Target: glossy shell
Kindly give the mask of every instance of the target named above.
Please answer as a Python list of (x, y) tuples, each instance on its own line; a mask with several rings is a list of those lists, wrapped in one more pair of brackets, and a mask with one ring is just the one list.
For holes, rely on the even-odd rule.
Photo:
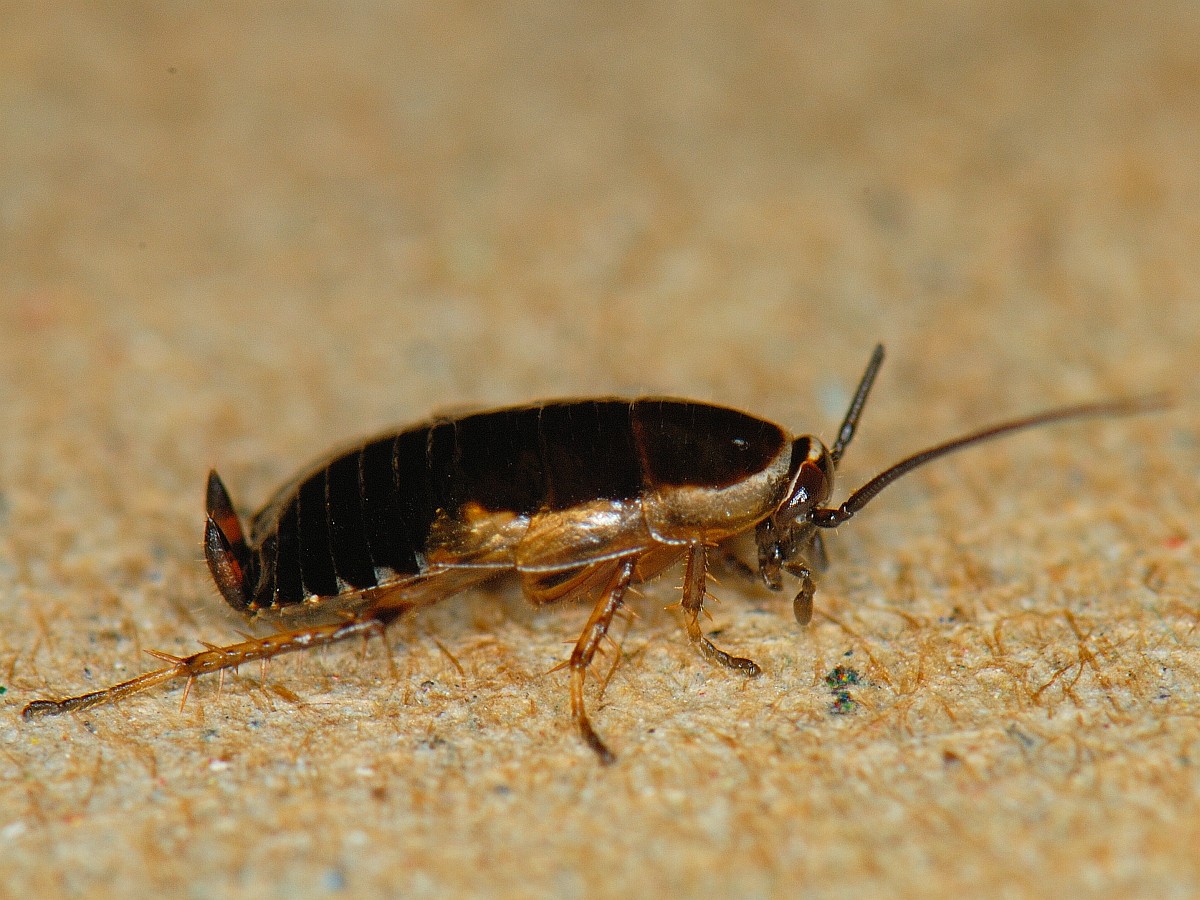
[(513, 569), (527, 573), (563, 571), (663, 545), (716, 541), (746, 530), (777, 506), (788, 484), (792, 439), (776, 424), (724, 407), (669, 399), (555, 401), (430, 422), (370, 441), (317, 466), (283, 490), (253, 519), (242, 595), (249, 610), (281, 608), (349, 592), (368, 591), (450, 568)]

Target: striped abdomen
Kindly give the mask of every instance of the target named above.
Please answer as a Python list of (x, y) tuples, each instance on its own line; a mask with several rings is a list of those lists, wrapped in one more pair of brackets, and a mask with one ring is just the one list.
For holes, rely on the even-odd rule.
[(253, 520), (239, 590), (227, 590), (214, 566), (214, 574), (228, 601), (248, 610), (286, 607), (308, 599), (366, 590), (445, 568), (466, 567), (554, 570), (569, 568), (657, 543), (679, 543), (741, 531), (772, 509), (786, 485), (791, 455), (790, 438), (776, 425), (730, 409), (685, 401), (647, 399), (568, 401), (485, 412), (419, 426), (371, 441), (340, 455), (280, 492)]

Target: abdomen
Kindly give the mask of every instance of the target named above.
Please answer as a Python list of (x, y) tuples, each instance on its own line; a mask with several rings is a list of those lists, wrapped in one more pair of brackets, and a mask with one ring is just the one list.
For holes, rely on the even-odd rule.
[[(733, 410), (685, 401), (646, 399), (633, 401), (605, 399), (557, 402), (485, 412), (422, 425), (369, 441), (322, 464), (280, 494), (252, 521), (251, 534), (252, 563), (247, 589), (251, 609), (280, 609), (317, 597), (367, 590), (429, 573), (431, 566), (517, 567), (518, 545), (539, 523), (572, 518), (585, 537), (594, 510), (611, 508), (623, 514), (628, 523), (616, 538), (596, 532), (598, 544), (612, 544), (622, 553), (656, 540), (642, 515), (643, 501), (661, 512), (679, 497), (697, 498), (697, 492), (729, 490), (768, 470), (778, 469), (787, 439), (778, 426)], [(586, 564), (600, 550), (568, 546), (558, 550), (570, 565)]]

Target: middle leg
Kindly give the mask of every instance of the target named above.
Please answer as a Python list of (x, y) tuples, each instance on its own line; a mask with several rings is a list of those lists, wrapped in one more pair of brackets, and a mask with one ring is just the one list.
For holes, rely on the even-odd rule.
[(683, 595), (681, 606), (685, 614), (685, 625), (690, 641), (704, 658), (752, 677), (761, 674), (761, 668), (749, 658), (736, 657), (718, 648), (703, 634), (698, 618), (702, 611), (706, 592), (707, 563), (706, 550), (704, 544), (693, 544), (686, 550)]

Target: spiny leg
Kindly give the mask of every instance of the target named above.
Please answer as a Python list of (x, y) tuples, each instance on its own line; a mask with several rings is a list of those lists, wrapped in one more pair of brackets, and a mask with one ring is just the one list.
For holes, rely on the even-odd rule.
[(59, 700), (35, 700), (24, 708), (22, 715), (25, 720), (87, 709), (97, 705), (116, 701), (159, 684), (179, 678), (186, 678), (189, 686), (197, 676), (236, 667), (257, 660), (266, 660), (281, 654), (330, 644), (357, 636), (383, 635), (386, 626), (394, 617), (386, 614), (354, 619), (350, 621), (279, 633), (222, 647), (206, 645), (207, 649), (187, 657), (178, 657), (155, 651), (151, 654), (172, 664), (168, 666), (101, 690)]
[(594, 730), (587, 715), (584, 703), (584, 688), (587, 670), (600, 644), (606, 635), (613, 618), (623, 602), (623, 597), (632, 579), (636, 560), (632, 557), (622, 561), (595, 607), (576, 644), (569, 660), (572, 713), (578, 725), (583, 740), (599, 757), (602, 764), (609, 765), (617, 759)]
[(733, 656), (718, 648), (703, 634), (698, 618), (702, 611), (706, 592), (706, 547), (701, 544), (692, 544), (686, 552), (683, 591), (681, 606), (686, 616), (685, 625), (690, 641), (704, 658), (752, 677), (761, 674), (761, 668), (750, 659)]

